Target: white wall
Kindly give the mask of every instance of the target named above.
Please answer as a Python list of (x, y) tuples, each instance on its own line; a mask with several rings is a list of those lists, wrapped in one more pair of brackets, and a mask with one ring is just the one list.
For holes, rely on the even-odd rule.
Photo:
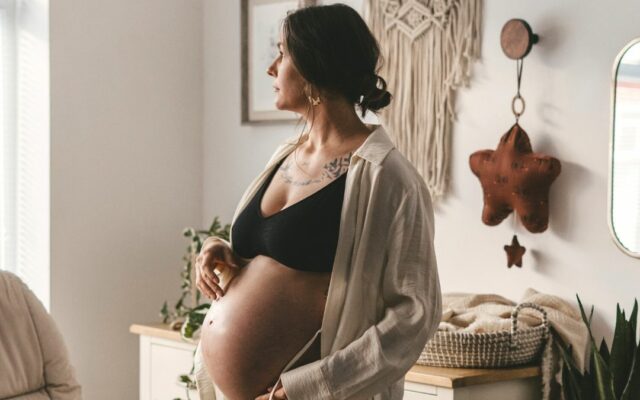
[(164, 300), (175, 301), (179, 295), (179, 275), (182, 265), (181, 257), (187, 244), (181, 234), (183, 227), (198, 224), (201, 219), (202, 191), (202, 4), (201, 0), (83, 1), (59, 0), (50, 3), (51, 101), (51, 310), (65, 338), (87, 399), (133, 399), (138, 397), (138, 336), (128, 333), (129, 324), (159, 321), (158, 313)]
[[(595, 323), (597, 337), (613, 330), (616, 301), (630, 311), (634, 297), (640, 297), (640, 260), (625, 256), (612, 241), (607, 222), (608, 151), (610, 132), (610, 92), (613, 62), (617, 54), (628, 41), (640, 34), (637, 27), (640, 4), (630, 1), (610, 3), (594, 1), (493, 1), (485, 1), (485, 18), (482, 62), (476, 66), (471, 89), (461, 92), (457, 104), (459, 119), (454, 134), (452, 188), (450, 197), (438, 212), (438, 251), (445, 290), (468, 291), (496, 291), (517, 300), (527, 287), (562, 296), (574, 302), (576, 292), (585, 303), (596, 306)], [(522, 93), (528, 104), (520, 125), (529, 133), (534, 150), (556, 156), (562, 163), (562, 173), (552, 186), (550, 228), (542, 234), (531, 234), (518, 225), (519, 241), (528, 249), (522, 269), (507, 270), (502, 245), (509, 243), (513, 231), (512, 217), (495, 228), (484, 226), (480, 221), (482, 202), (481, 186), (468, 167), (468, 155), (479, 149), (496, 147), (499, 138), (511, 125), (510, 101), (515, 93), (515, 63), (504, 56), (499, 45), (500, 28), (507, 20), (514, 17), (525, 18), (540, 37), (540, 41), (525, 60)]]
[[(607, 201), (610, 92), (612, 63), (617, 53), (629, 40), (640, 35), (637, 26), (640, 4), (631, 0), (604, 2), (592, 0), (540, 1), (486, 0), (481, 62), (476, 65), (471, 87), (460, 91), (457, 102), (458, 116), (453, 138), (452, 181), (449, 197), (437, 208), (436, 240), (443, 291), (494, 292), (518, 300), (527, 287), (562, 296), (575, 303), (575, 294), (579, 293), (584, 303), (597, 307), (594, 322), (596, 337), (612, 331), (616, 301), (630, 311), (634, 296), (640, 296), (640, 261), (624, 255), (612, 242), (607, 225)], [(203, 224), (207, 224), (215, 214), (229, 222), (242, 192), (264, 165), (280, 140), (297, 132), (291, 124), (272, 124), (264, 126), (244, 126), (240, 124), (240, 8), (237, 0), (209, 1), (205, 6), (205, 64), (204, 189)], [(542, 234), (531, 234), (519, 226), (516, 231), (522, 244), (528, 248), (523, 269), (507, 269), (503, 245), (510, 242), (513, 231), (511, 217), (496, 228), (481, 223), (482, 197), (479, 182), (469, 169), (468, 156), (476, 150), (496, 147), (500, 136), (514, 123), (509, 106), (515, 91), (515, 62), (503, 55), (499, 43), (500, 29), (507, 19), (525, 18), (542, 38), (525, 60), (522, 92), (528, 107), (520, 122), (530, 135), (534, 150), (554, 155), (562, 161), (563, 171), (552, 187), (550, 228)]]
[(229, 222), (239, 198), (248, 184), (267, 160), (280, 141), (296, 133), (295, 122), (279, 123), (271, 122), (253, 125), (241, 125), (241, 55), (240, 2), (236, 0), (204, 1), (204, 130), (203, 147), (204, 183), (203, 226), (208, 226), (215, 215), (219, 215), (225, 222)]

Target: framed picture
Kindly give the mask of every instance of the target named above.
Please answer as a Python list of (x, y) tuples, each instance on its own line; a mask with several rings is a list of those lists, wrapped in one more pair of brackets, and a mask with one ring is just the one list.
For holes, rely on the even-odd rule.
[(242, 123), (269, 121), (282, 121), (299, 119), (299, 115), (294, 112), (279, 110), (275, 107), (275, 93), (273, 87), (274, 78), (268, 75), (266, 71), (278, 54), (277, 44), (280, 38), (280, 30), (282, 21), (286, 16), (288, 11), (314, 3), (308, 0), (241, 0), (242, 58)]

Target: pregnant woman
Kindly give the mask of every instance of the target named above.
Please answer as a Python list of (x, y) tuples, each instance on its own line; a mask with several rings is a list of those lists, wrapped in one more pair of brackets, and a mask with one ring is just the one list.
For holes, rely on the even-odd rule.
[(376, 74), (379, 58), (378, 44), (357, 12), (342, 4), (304, 8), (288, 14), (283, 23), (277, 57), (266, 72), (273, 78), (277, 109), (296, 111), (310, 127), (307, 132), (282, 144), (242, 197), (232, 220), (230, 243), (214, 236), (206, 240), (196, 262), (197, 287), (213, 301), (204, 322), (196, 355), (196, 379), (200, 398), (221, 400), (312, 399), (402, 399), (404, 375), (415, 362), (426, 342), (435, 331), (441, 318), (440, 289), (433, 246), (433, 213), (426, 185), (413, 166), (396, 150), (382, 127), (363, 124), (356, 113), (356, 105), (361, 112), (380, 110), (392, 99), (384, 80)]

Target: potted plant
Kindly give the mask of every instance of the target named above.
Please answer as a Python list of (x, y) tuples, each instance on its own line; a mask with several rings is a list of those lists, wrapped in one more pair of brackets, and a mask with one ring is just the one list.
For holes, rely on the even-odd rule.
[(585, 312), (579, 296), (577, 296), (582, 318), (589, 332), (590, 338), (589, 354), (590, 358), (590, 370), (582, 374), (576, 366), (571, 355), (571, 347), (559, 346), (564, 366), (562, 377), (562, 392), (565, 400), (631, 400), (640, 399), (640, 347), (636, 341), (638, 304), (636, 300), (628, 321), (618, 303), (616, 322), (612, 344), (610, 351), (603, 337), (598, 349), (591, 330), (591, 322), (593, 314), (593, 305), (588, 318)]

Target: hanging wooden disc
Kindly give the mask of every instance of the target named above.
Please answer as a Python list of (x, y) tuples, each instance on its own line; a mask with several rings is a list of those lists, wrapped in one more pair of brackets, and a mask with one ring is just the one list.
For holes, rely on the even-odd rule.
[(534, 34), (531, 28), (527, 22), (521, 19), (510, 19), (503, 27), (501, 33), (501, 46), (504, 52), (507, 57), (515, 60), (523, 58), (529, 53), (533, 45), (538, 42), (538, 35)]

